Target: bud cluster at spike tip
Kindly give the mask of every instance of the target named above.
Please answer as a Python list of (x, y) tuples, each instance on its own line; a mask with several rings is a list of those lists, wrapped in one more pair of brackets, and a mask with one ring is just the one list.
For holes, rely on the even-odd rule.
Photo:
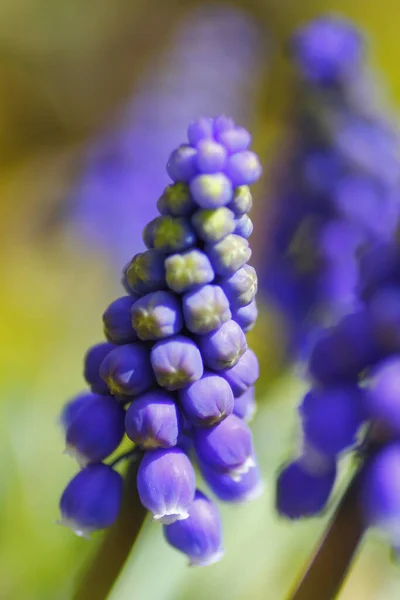
[(333, 323), (344, 314), (353, 310), (358, 302), (359, 273), (357, 255), (373, 241), (388, 241), (393, 235), (400, 209), (400, 137), (384, 105), (377, 98), (376, 87), (365, 59), (365, 43), (360, 33), (351, 22), (337, 17), (327, 16), (313, 21), (295, 32), (289, 44), (289, 56), (298, 87), (290, 122), (290, 142), (283, 150), (281, 159), (274, 167), (271, 202), (274, 206), (268, 224), (271, 233), (266, 240), (266, 267), (259, 274), (261, 288), (284, 315), (288, 325), (290, 351), (296, 353), (306, 349), (320, 326)]
[(82, 469), (64, 491), (60, 505), (63, 522), (82, 535), (107, 527), (116, 519), (122, 494), (122, 477), (112, 466), (102, 462), (117, 449), (125, 433), (141, 455), (137, 478), (137, 487), (141, 502), (163, 526), (166, 541), (189, 557), (191, 564), (206, 565), (222, 558), (222, 528), (217, 506), (196, 488), (196, 479), (192, 459), (196, 459), (201, 473), (216, 497), (224, 501), (246, 502), (261, 492), (262, 484), (248, 422), (255, 412), (254, 386), (259, 374), (258, 360), (247, 344), (246, 333), (255, 325), (256, 315), (257, 274), (248, 264), (251, 254), (248, 238), (253, 228), (248, 213), (253, 203), (248, 185), (259, 179), (262, 170), (257, 157), (249, 148), (252, 136), (226, 116), (201, 118), (188, 125), (188, 141), (171, 153), (166, 170), (172, 180), (157, 202), (160, 214), (144, 228), (143, 237), (147, 250), (134, 256), (124, 269), (122, 282), (127, 294), (113, 301), (102, 315), (106, 341), (90, 348), (85, 357), (84, 376), (91, 390), (66, 404), (60, 419), (66, 435), (67, 452), (77, 458)]

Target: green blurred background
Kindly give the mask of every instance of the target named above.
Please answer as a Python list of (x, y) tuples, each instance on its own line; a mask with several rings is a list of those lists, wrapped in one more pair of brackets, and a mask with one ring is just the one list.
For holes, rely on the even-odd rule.
[[(166, 51), (184, 14), (200, 4), (213, 11), (214, 4), (185, 0), (1, 0), (0, 11), (0, 316), (0, 598), (15, 600), (59, 600), (71, 598), (74, 585), (101, 538), (89, 542), (73, 537), (70, 531), (55, 527), (60, 492), (77, 467), (62, 454), (63, 444), (56, 418), (64, 400), (82, 388), (81, 363), (86, 348), (101, 338), (101, 313), (118, 292), (113, 262), (105, 250), (88, 247), (63, 218), (63, 204), (79, 168), (85, 141), (112, 119), (127, 98), (135, 95), (141, 78)], [(256, 444), (267, 485), (265, 495), (247, 507), (223, 507), (226, 556), (222, 562), (205, 569), (187, 569), (186, 560), (163, 543), (160, 528), (147, 521), (110, 598), (114, 600), (258, 599), (283, 600), (321, 533), (328, 518), (292, 525), (276, 518), (273, 508), (274, 473), (296, 443), (295, 407), (304, 384), (292, 369), (285, 369), (279, 349), (284, 343), (284, 326), (265, 306), (252, 339), (263, 361), (263, 375), (258, 387), (259, 410), (253, 426)], [(373, 65), (385, 76), (395, 104), (400, 102), (398, 18), (400, 5), (393, 0), (368, 3), (363, 0), (244, 0), (223, 5), (238, 7), (254, 19), (268, 43), (268, 54), (261, 58), (250, 126), (265, 164), (272, 157), (290, 99), (291, 79), (281, 47), (293, 27), (323, 12), (334, 11), (353, 19), (370, 35)], [(346, 600), (384, 600), (400, 597), (400, 575), (385, 546), (368, 535), (340, 597)], [(262, 261), (261, 240), (263, 233), (259, 225), (255, 232), (256, 261)], [(257, 211), (267, 212), (260, 186), (256, 191)]]

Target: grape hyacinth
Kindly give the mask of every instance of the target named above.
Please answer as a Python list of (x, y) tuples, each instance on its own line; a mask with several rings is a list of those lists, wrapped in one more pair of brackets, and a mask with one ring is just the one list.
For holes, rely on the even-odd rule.
[(377, 94), (365, 58), (365, 42), (357, 29), (346, 20), (330, 16), (317, 19), (294, 33), (290, 45), (290, 55), (297, 85), (296, 104), (291, 120), (290, 142), (282, 156), (281, 165), (275, 165), (275, 181), (272, 192), (274, 206), (269, 226), (266, 268), (261, 276), (261, 287), (284, 315), (289, 326), (289, 352), (305, 353), (321, 327), (332, 324), (348, 312), (352, 312), (359, 303), (358, 291), (359, 275), (357, 255), (372, 243), (389, 241), (393, 235), (400, 210), (400, 137)]
[(261, 167), (256, 154), (249, 150), (251, 138), (248, 132), (226, 117), (202, 118), (188, 125), (188, 142), (173, 151), (166, 166), (171, 181), (157, 203), (160, 214), (144, 228), (143, 235), (147, 250), (134, 256), (124, 269), (122, 281), (127, 294), (111, 303), (102, 316), (107, 342), (93, 346), (85, 356), (84, 376), (92, 391), (67, 403), (60, 419), (66, 434), (67, 452), (77, 457), (83, 469), (66, 488), (60, 505), (63, 521), (82, 535), (110, 526), (117, 516), (122, 494), (121, 477), (114, 468), (119, 458), (106, 465), (102, 462), (116, 450), (124, 434), (133, 442), (131, 457), (140, 460), (137, 475), (137, 488), (142, 505), (163, 525), (166, 541), (189, 557), (191, 564), (206, 565), (222, 558), (222, 524), (215, 504), (196, 488), (196, 477), (192, 459), (197, 458), (200, 471), (216, 496), (224, 501), (245, 502), (260, 493), (262, 486), (250, 429), (247, 424), (255, 411), (254, 388), (259, 372), (257, 357), (247, 345), (246, 333), (256, 319), (257, 275), (247, 263), (252, 253), (248, 241), (252, 226), (247, 213), (253, 203), (248, 186), (260, 177)]

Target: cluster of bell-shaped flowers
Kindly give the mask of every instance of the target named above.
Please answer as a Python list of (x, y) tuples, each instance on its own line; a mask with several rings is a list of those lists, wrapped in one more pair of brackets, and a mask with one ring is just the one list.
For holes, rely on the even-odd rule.
[(117, 449), (125, 433), (140, 456), (137, 478), (137, 488), (141, 502), (164, 527), (165, 536), (170, 544), (185, 553), (193, 564), (207, 565), (223, 556), (220, 518), (215, 504), (196, 488), (196, 477), (192, 461), (196, 460), (203, 478), (217, 498), (230, 502), (247, 501), (259, 493), (262, 484), (255, 456), (251, 431), (246, 423), (255, 412), (254, 386), (259, 374), (257, 358), (247, 344), (246, 333), (253, 327), (257, 314), (256, 302), (257, 280), (255, 269), (248, 264), (251, 254), (248, 239), (253, 227), (248, 214), (253, 202), (248, 186), (260, 178), (261, 168), (257, 157), (249, 148), (251, 135), (227, 117), (197, 119), (188, 127), (188, 142), (171, 153), (166, 169), (173, 182), (165, 189), (157, 204), (160, 215), (145, 226), (142, 237), (148, 250), (135, 255), (123, 271), (123, 284), (127, 294), (111, 303), (102, 316), (107, 341), (90, 348), (85, 359), (85, 378), (92, 391), (66, 404), (61, 418), (66, 434), (67, 450), (76, 457), (83, 468), (65, 489), (60, 504), (63, 521), (81, 535), (110, 526), (116, 519), (122, 495), (123, 479), (113, 466), (102, 462)]

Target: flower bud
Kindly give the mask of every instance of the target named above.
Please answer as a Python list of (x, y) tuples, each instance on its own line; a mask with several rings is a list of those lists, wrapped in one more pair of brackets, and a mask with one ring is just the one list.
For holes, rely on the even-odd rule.
[(227, 162), (227, 166), (225, 171), (230, 180), (231, 180), (234, 187), (252, 184), (258, 180), (261, 175), (262, 170), (261, 165), (257, 156), (254, 152), (245, 149), (244, 151), (238, 152), (230, 156)]
[(143, 232), (143, 239), (147, 247), (155, 249), (166, 253), (183, 251), (193, 246), (196, 241), (196, 236), (189, 223), (185, 218), (166, 215), (157, 217), (148, 223)]
[(131, 319), (132, 325), (138, 337), (142, 340), (156, 340), (171, 336), (180, 332), (183, 325), (183, 321), (180, 303), (178, 299), (172, 294), (164, 291), (159, 291), (145, 295), (134, 303), (131, 312)]
[(201, 140), (213, 138), (213, 118), (200, 118), (191, 122), (188, 127), (187, 133), (189, 142), (193, 145), (197, 145)]
[(231, 181), (222, 173), (215, 173), (213, 174), (206, 174), (198, 175), (191, 180), (190, 185), (191, 194), (196, 203), (202, 208), (209, 209), (214, 209), (228, 204), (232, 200), (233, 190)]
[(235, 234), (229, 234), (222, 240), (216, 244), (207, 244), (206, 251), (209, 257), (215, 273), (223, 277), (228, 277), (233, 274), (247, 263), (251, 256), (251, 250), (247, 240)]
[(228, 474), (217, 471), (211, 468), (202, 462), (200, 468), (203, 478), (212, 491), (220, 500), (232, 503), (245, 503), (253, 500), (259, 497), (264, 492), (264, 484), (261, 478), (260, 470), (257, 465), (252, 466), (239, 480), (233, 478)]
[(153, 514), (155, 520), (165, 524), (170, 524), (176, 521), (188, 518), (190, 505), (194, 498), (196, 485), (194, 468), (184, 452), (178, 448), (151, 450), (145, 453), (138, 470), (137, 485), (140, 499), (143, 506)]
[(136, 334), (132, 327), (131, 318), (131, 308), (136, 299), (130, 296), (124, 296), (112, 302), (103, 314), (103, 322), (105, 335), (109, 341), (115, 344), (120, 344), (129, 343), (135, 341), (137, 338)]
[(223, 170), (226, 164), (227, 158), (227, 152), (224, 146), (213, 140), (209, 139), (205, 139), (198, 142), (197, 147), (196, 165), (199, 171), (199, 172), (209, 174), (216, 173)]
[(179, 182), (172, 185), (167, 186), (157, 203), (157, 208), (161, 214), (168, 214), (177, 217), (186, 217), (191, 215), (197, 207), (197, 206), (190, 194), (189, 187), (183, 183)]
[(206, 285), (198, 289), (184, 295), (182, 304), (184, 319), (186, 326), (192, 333), (203, 334), (213, 331), (231, 318), (231, 313), (228, 300), (225, 295), (221, 287), (214, 285)]
[(125, 397), (133, 396), (142, 393), (154, 383), (154, 376), (151, 368), (148, 350), (141, 344), (130, 344), (117, 347), (108, 354), (100, 365), (100, 374), (109, 387), (110, 392), (114, 395)]
[(255, 389), (253, 385), (246, 391), (238, 397), (234, 398), (234, 402), (233, 413), (237, 416), (241, 418), (248, 423), (252, 420), (257, 409), (255, 398)]
[(258, 315), (258, 310), (257, 305), (255, 299), (252, 302), (245, 306), (240, 307), (232, 310), (232, 319), (240, 326), (242, 330), (246, 333), (252, 330), (256, 322)]
[(228, 204), (228, 208), (234, 213), (236, 217), (239, 217), (246, 214), (251, 210), (253, 202), (252, 196), (249, 187), (245, 185), (235, 188), (234, 195), (232, 201)]
[(234, 367), (219, 372), (220, 376), (224, 377), (231, 386), (234, 396), (235, 397), (239, 396), (255, 383), (259, 376), (259, 367), (257, 357), (251, 349), (248, 349), (242, 356)]
[(125, 427), (128, 437), (137, 445), (146, 450), (157, 448), (168, 448), (176, 445), (180, 434), (180, 418), (179, 411), (173, 397), (169, 394), (160, 390), (154, 390), (136, 398), (130, 405), (127, 411), (125, 421)]
[(221, 279), (220, 284), (226, 295), (230, 303), (232, 309), (236, 309), (249, 304), (253, 301), (257, 292), (258, 283), (255, 269), (246, 263), (245, 265), (229, 277)]
[(246, 215), (242, 215), (242, 216), (236, 219), (234, 232), (235, 234), (247, 239), (250, 237), (253, 231), (253, 223), (250, 218)]
[(203, 365), (200, 352), (195, 343), (190, 339), (183, 336), (175, 336), (158, 342), (151, 351), (151, 363), (157, 381), (160, 386), (169, 390), (175, 390), (180, 389), (199, 379), (203, 373)]
[(219, 142), (225, 147), (229, 154), (233, 154), (239, 152), (243, 150), (247, 150), (251, 142), (251, 135), (244, 127), (236, 127), (220, 132), (216, 137)]
[(202, 426), (209, 426), (214, 425), (232, 413), (234, 400), (230, 386), (224, 379), (212, 373), (204, 372), (203, 377), (179, 392), (179, 399), (185, 415), (189, 422), (195, 425)]
[(197, 342), (203, 357), (204, 364), (210, 368), (216, 371), (233, 367), (248, 348), (247, 344), (246, 337), (241, 328), (235, 321), (229, 320), (222, 324), (219, 329), (198, 337)]
[(373, 370), (370, 376), (370, 383), (366, 395), (366, 406), (370, 417), (384, 423), (390, 430), (395, 432), (396, 434), (400, 432), (400, 406), (399, 402), (400, 384), (400, 355), (395, 355), (380, 362)]
[(209, 259), (204, 253), (199, 250), (195, 249), (184, 253), (171, 255), (165, 260), (166, 278), (167, 284), (170, 289), (177, 293), (183, 293), (199, 286), (211, 282), (214, 278), (214, 272)]
[(227, 207), (220, 207), (216, 209), (200, 209), (195, 212), (192, 217), (192, 223), (198, 236), (204, 241), (208, 243), (215, 243), (221, 240), (227, 235), (231, 233), (235, 230), (236, 224), (234, 214)]
[(135, 255), (130, 262), (124, 269), (123, 279), (124, 287), (131, 292), (141, 295), (154, 291), (165, 288), (165, 269), (164, 265), (165, 255), (156, 250), (148, 250)]
[(90, 385), (92, 392), (97, 394), (108, 395), (109, 391), (108, 387), (100, 375), (100, 366), (105, 357), (116, 347), (110, 343), (100, 343), (90, 348), (85, 355), (84, 364), (84, 377), (86, 381)]
[(197, 154), (195, 149), (189, 145), (181, 145), (180, 147), (173, 151), (167, 163), (166, 169), (168, 174), (174, 182), (189, 182), (197, 174), (196, 161), (196, 156)]

